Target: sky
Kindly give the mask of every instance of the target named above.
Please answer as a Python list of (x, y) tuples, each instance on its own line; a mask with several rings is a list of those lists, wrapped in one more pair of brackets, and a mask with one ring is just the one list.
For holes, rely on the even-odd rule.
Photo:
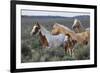
[(57, 16), (68, 17), (72, 17), (82, 15), (89, 15), (89, 13), (75, 12), (63, 12), (49, 11), (41, 11), (27, 10), (21, 10), (21, 15), (34, 16)]

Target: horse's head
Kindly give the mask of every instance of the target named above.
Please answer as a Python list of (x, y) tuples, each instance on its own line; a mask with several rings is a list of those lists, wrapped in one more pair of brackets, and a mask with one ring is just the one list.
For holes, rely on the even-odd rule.
[(55, 23), (53, 26), (53, 28), (51, 32), (53, 35), (57, 35), (61, 33), (60, 32), (61, 28), (60, 28), (58, 23)]
[(72, 32), (67, 26), (62, 25), (58, 23), (55, 23), (53, 26), (52, 33), (53, 35), (57, 35), (61, 33), (64, 34), (67, 32), (67, 33)]
[(71, 34), (65, 34), (65, 38), (64, 41), (65, 43), (70, 45), (73, 46), (77, 43), (77, 41), (73, 39), (72, 38), (70, 35)]
[(64, 40), (65, 42), (69, 42), (71, 39), (71, 38), (70, 34), (65, 34), (65, 39)]
[(73, 30), (77, 33), (81, 31), (79, 30), (83, 27), (81, 27), (81, 22), (77, 19), (75, 19), (73, 25), (72, 26)]
[(34, 35), (40, 31), (40, 26), (38, 22), (36, 23), (35, 23), (30, 33), (32, 35)]
[(53, 28), (51, 32), (53, 35), (58, 35), (59, 33), (59, 29), (58, 28), (56, 29), (57, 28)]

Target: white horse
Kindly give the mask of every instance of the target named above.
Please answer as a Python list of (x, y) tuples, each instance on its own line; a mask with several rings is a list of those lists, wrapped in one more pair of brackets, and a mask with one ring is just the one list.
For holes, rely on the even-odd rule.
[(36, 35), (34, 34), (39, 33), (40, 41), (40, 42), (44, 48), (56, 48), (62, 46), (64, 44), (65, 36), (64, 34), (53, 35), (46, 29), (41, 25), (38, 23), (36, 23), (33, 27), (32, 31), (31, 32), (30, 31), (31, 35)]

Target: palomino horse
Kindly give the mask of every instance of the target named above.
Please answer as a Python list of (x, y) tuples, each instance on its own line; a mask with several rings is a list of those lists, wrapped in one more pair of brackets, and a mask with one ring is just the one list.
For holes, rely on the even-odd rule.
[[(81, 23), (80, 20), (76, 19), (75, 18), (74, 23), (72, 26), (73, 30), (78, 34), (76, 34), (78, 38), (78, 40), (82, 40), (80, 41), (79, 42), (83, 41), (82, 42), (84, 43), (82, 44), (87, 44), (89, 42), (90, 38), (90, 28), (86, 28), (86, 30)], [(84, 37), (83, 38), (83, 36), (84, 36)], [(85, 41), (84, 42), (84, 40), (85, 40)]]
[(58, 34), (62, 34), (60, 33), (67, 35), (65, 34), (69, 34), (73, 40), (77, 41), (78, 44), (82, 44), (83, 45), (88, 43), (90, 39), (90, 31), (85, 31), (80, 33), (76, 33), (67, 27), (63, 25), (57, 23), (53, 25), (52, 34), (57, 35)]
[(87, 28), (85, 29), (81, 23), (80, 20), (76, 19), (75, 18), (73, 25), (72, 24), (72, 29), (77, 33), (84, 32), (85, 31), (89, 31), (91, 29)]
[(76, 34), (78, 42), (79, 43), (81, 43), (83, 45), (87, 45), (90, 41), (90, 31), (83, 31), (85, 32), (77, 33)]
[(51, 32), (53, 35), (57, 35), (62, 33), (63, 34), (68, 34), (73, 38), (71, 39), (77, 40), (76, 33), (70, 29), (66, 26), (62, 25), (58, 23), (55, 23), (53, 26), (53, 28)]
[(75, 19), (73, 24), (72, 27), (75, 32), (78, 33), (85, 31), (84, 27), (83, 26), (80, 21), (81, 20)]
[(30, 33), (31, 35), (35, 35), (37, 32), (39, 35), (40, 43), (41, 43), (43, 48), (56, 48), (63, 45), (64, 44), (65, 36), (64, 34), (53, 35), (48, 31), (41, 25), (38, 23), (36, 23), (33, 27), (32, 31)]

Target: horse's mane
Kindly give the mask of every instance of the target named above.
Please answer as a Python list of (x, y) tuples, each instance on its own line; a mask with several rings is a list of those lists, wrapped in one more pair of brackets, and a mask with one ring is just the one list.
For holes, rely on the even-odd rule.
[(62, 31), (64, 28), (64, 32), (65, 31), (69, 34), (70, 34), (72, 38), (77, 40), (76, 33), (66, 26), (62, 25), (58, 23), (57, 23), (53, 25), (61, 28), (62, 28)]
[(41, 25), (40, 24), (42, 34), (50, 34), (50, 33), (46, 28)]
[(71, 29), (66, 26), (62, 25), (58, 23), (56, 23), (53, 25), (64, 29), (68, 31), (69, 32), (73, 32)]
[[(52, 35), (50, 31), (47, 30), (44, 26), (40, 25), (41, 30), (40, 28), (42, 35), (44, 35), (49, 43), (51, 42), (52, 44), (52, 40), (53, 42), (56, 38), (56, 41), (61, 41), (64, 37), (64, 35), (62, 34), (56, 35)], [(60, 43), (61, 42), (56, 42), (55, 45)], [(59, 38), (59, 39), (58, 40), (58, 38)], [(53, 45), (54, 45), (54, 44), (53, 43)]]
[(84, 28), (80, 20), (76, 19), (74, 21), (74, 25), (73, 23), (72, 27), (76, 25), (80, 25), (83, 30)]
[(48, 42), (51, 37), (51, 34), (44, 26), (40, 25), (41, 29), (40, 28), (42, 35), (46, 37), (46, 38)]

